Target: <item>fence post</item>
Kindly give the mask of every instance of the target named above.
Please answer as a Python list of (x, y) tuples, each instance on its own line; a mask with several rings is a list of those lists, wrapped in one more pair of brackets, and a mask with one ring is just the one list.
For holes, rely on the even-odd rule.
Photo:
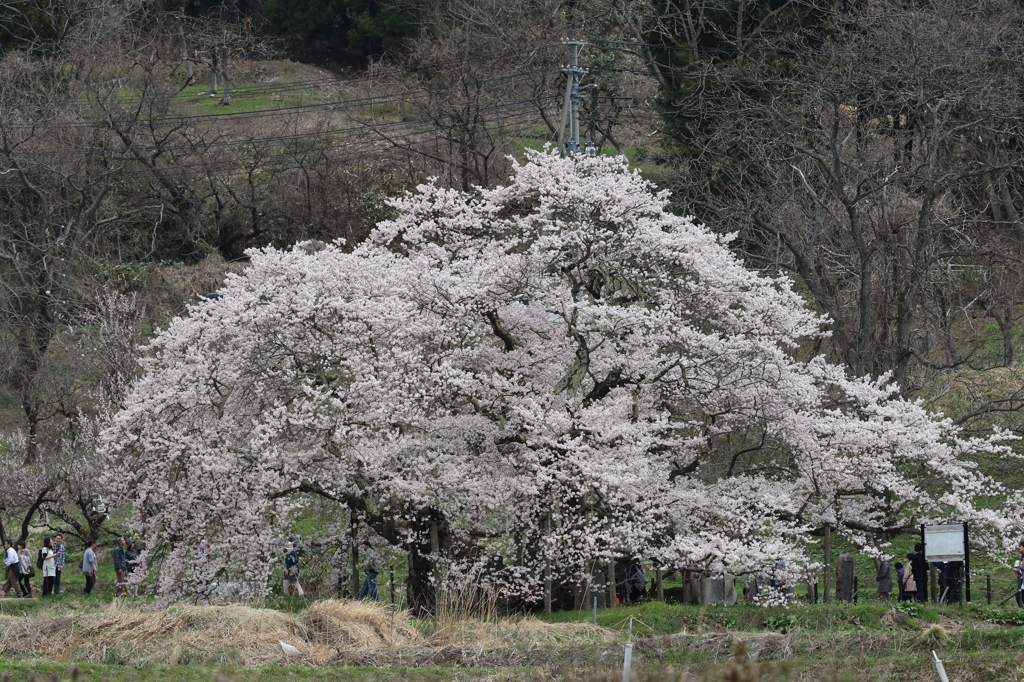
[(609, 561), (607, 568), (607, 575), (608, 583), (607, 590), (608, 608), (613, 608), (616, 606), (617, 590), (614, 555)]
[(824, 594), (824, 600), (826, 603), (830, 601), (830, 587), (832, 578), (831, 571), (831, 538), (830, 525), (826, 524), (824, 531), (824, 575), (825, 579)]
[(853, 578), (853, 602), (858, 604), (859, 594), (859, 588), (858, 577), (855, 575)]
[(991, 606), (992, 600), (991, 579), (991, 575), (986, 575), (986, 584), (987, 604)]

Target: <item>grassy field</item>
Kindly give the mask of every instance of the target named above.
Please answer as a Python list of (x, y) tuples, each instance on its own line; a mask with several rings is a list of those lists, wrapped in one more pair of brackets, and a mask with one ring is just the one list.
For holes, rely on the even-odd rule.
[[(89, 599), (72, 593), (56, 599), (0, 601), (0, 669), (14, 680), (70, 678), (73, 665), (89, 680), (393, 680), (580, 680), (621, 679), (622, 660), (632, 618), (633, 670), (640, 680), (937, 680), (930, 654), (934, 650), (944, 660), (950, 680), (1024, 680), (1024, 612), (1016, 607), (901, 605), (881, 603), (798, 605), (787, 608), (715, 607), (650, 603), (599, 611), (597, 627), (591, 623), (591, 612), (559, 612), (545, 616), (520, 616), (483, 620), (469, 618), (453, 622), (416, 621), (386, 607), (348, 602), (316, 602), (294, 611), (236, 606), (217, 607), (181, 605), (160, 611), (151, 600), (113, 599), (103, 592)], [(301, 653), (284, 654), (278, 641), (290, 641)]]

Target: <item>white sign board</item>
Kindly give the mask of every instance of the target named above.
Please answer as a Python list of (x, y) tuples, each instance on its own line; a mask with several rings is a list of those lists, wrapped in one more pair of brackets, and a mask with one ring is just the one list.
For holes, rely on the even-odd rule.
[(965, 561), (964, 528), (962, 524), (946, 525), (925, 526), (924, 530), (925, 544), (925, 558), (926, 562), (941, 561)]

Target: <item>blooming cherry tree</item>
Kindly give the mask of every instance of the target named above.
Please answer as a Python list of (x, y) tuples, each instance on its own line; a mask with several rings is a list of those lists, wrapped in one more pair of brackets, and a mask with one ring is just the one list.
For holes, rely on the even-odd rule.
[[(228, 279), (218, 300), (202, 302), (158, 336), (148, 349), (143, 376), (105, 436), (121, 495), (134, 505), (136, 530), (146, 538), (161, 594), (180, 599), (218, 578), (263, 588), (290, 514), (311, 495), (335, 500), (408, 555), (410, 597), (415, 608), (431, 609), (436, 582), (445, 570), (469, 570), (505, 593), (536, 598), (547, 574), (560, 581), (578, 580), (591, 562), (629, 555), (714, 572), (753, 570), (781, 556), (800, 566), (808, 531), (829, 524), (870, 551), (882, 551), (890, 538), (918, 522), (971, 519), (990, 540), (1015, 531), (1010, 521), (976, 502), (1008, 493), (974, 466), (975, 453), (1005, 451), (995, 440), (965, 440), (952, 423), (900, 398), (888, 382), (852, 377), (807, 350), (824, 332), (824, 320), (807, 309), (789, 281), (748, 271), (728, 250), (728, 239), (667, 210), (667, 199), (620, 158), (568, 159), (539, 152), (517, 168), (509, 186), (469, 193), (427, 184), (391, 203), (399, 217), (379, 224), (369, 240), (353, 250), (305, 242), (290, 250), (254, 250), (249, 269)], [(210, 543), (201, 560), (192, 548), (199, 537)]]

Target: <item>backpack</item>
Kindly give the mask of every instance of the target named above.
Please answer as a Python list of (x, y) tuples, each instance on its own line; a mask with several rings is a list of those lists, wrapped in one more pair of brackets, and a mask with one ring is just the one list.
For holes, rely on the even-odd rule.
[(40, 548), (38, 555), (36, 564), (38, 569), (42, 570), (44, 566), (44, 559), (43, 550), (44, 549)]

